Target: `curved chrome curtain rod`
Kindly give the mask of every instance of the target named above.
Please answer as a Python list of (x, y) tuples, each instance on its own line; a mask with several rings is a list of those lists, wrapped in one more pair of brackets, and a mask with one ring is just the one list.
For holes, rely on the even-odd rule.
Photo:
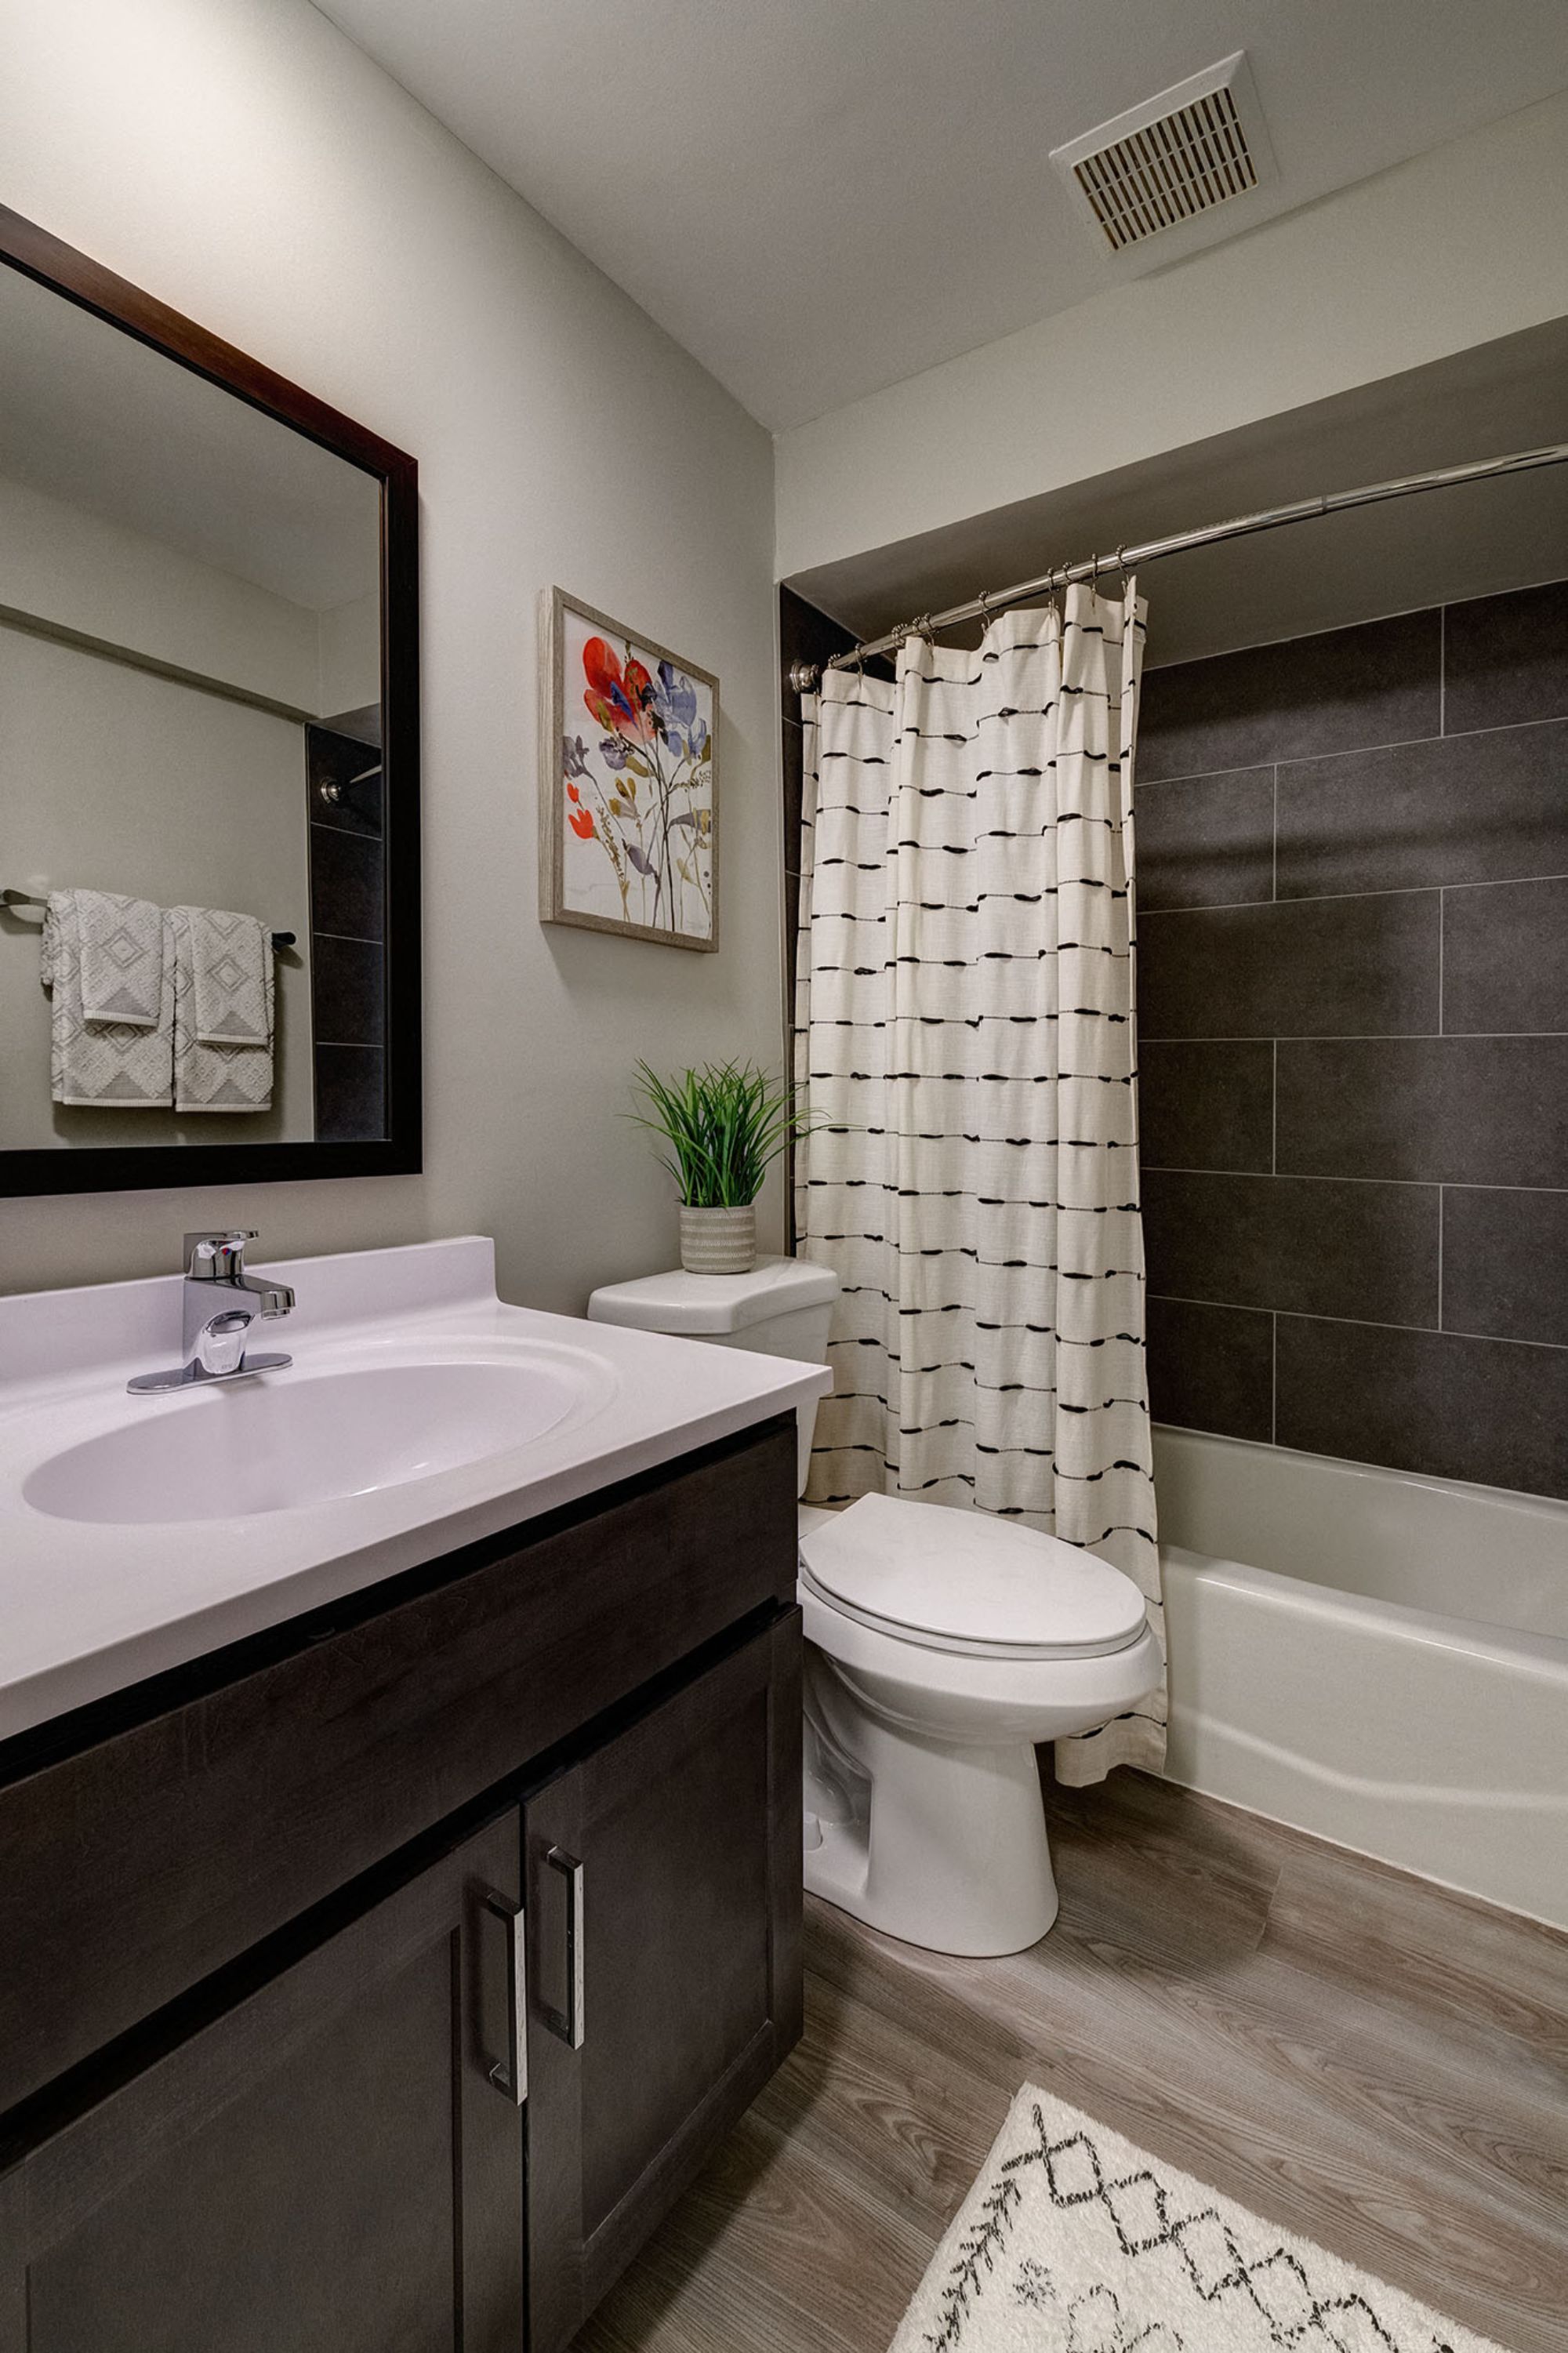
[(998, 610), (1079, 582), (1097, 580), (1102, 572), (1129, 570), (1164, 556), (1405, 495), (1568, 462), (1568, 443), (1558, 444), (1310, 498), (1100, 555), (1058, 568), (999, 592), (983, 594), (935, 615), (927, 615), (831, 659), (825, 666), (794, 663), (790, 672), (790, 685), (802, 695), (816, 685), (823, 668), (843, 669), (875, 655), (896, 651), (910, 634), (929, 635), (977, 618), (988, 621)]

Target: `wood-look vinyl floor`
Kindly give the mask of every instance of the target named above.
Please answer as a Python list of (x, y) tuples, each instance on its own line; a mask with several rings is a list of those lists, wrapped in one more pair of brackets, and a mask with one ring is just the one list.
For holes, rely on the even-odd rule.
[(1020, 1957), (979, 1963), (920, 1953), (807, 1902), (807, 2027), (803, 2043), (576, 2341), (580, 2353), (881, 2353), (1022, 2081), (1034, 2079), (1163, 2158), (1412, 2292), (1516, 2353), (1568, 2353), (1568, 1937), (1148, 1777), (1121, 1772), (1099, 1789), (1047, 1792), (1062, 1912), (1050, 1936)]

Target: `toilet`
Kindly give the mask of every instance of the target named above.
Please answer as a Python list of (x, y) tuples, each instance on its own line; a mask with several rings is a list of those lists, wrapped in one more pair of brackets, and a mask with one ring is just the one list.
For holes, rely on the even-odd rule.
[[(805, 1873), (806, 1888), (878, 1929), (929, 1950), (994, 1957), (1027, 1948), (1049, 1929), (1058, 1907), (1035, 1752), (1037, 1744), (1099, 1727), (1157, 1685), (1162, 1661), (1132, 1580), (1081, 1548), (993, 1515), (874, 1493), (837, 1512), (801, 1504), (798, 1593), (805, 1635)], [(790, 1258), (762, 1258), (748, 1274), (712, 1277), (676, 1271), (595, 1290), (589, 1318), (823, 1365), (838, 1281), (832, 1270)], [(800, 1408), (799, 1493), (806, 1486), (816, 1407)]]

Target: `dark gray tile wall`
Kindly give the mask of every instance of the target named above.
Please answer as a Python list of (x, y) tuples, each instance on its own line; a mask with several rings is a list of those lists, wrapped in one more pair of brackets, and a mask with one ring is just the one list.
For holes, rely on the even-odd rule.
[(378, 779), (356, 788), (353, 800), (327, 801), (321, 786), (357, 778), (380, 757), (375, 745), (327, 726), (307, 728), (307, 787), (310, 843), (315, 1134), (318, 1141), (352, 1142), (377, 1139), (385, 1134), (385, 861)]
[(1145, 1171), (1142, 1197), (1147, 1255), (1167, 1295), (1188, 1300), (1422, 1326), (1435, 1325), (1437, 1315), (1440, 1187), (1415, 1185), (1322, 1182), (1295, 1177), (1150, 1170)]
[(1270, 1174), (1274, 1165), (1275, 1045), (1271, 1039), (1145, 1040), (1140, 1050), (1140, 1102), (1145, 1163), (1154, 1152), (1166, 1168)]
[(1148, 793), (1138, 814), (1139, 904), (1145, 911), (1240, 905), (1273, 900), (1275, 849), (1275, 770), (1272, 765), (1191, 779), (1183, 793)]
[(1174, 667), (1151, 675), (1141, 721), (1138, 769), (1142, 781), (1199, 776), (1436, 736), (1441, 730), (1441, 618), (1436, 609)]
[(1146, 1310), (1150, 1389), (1160, 1419), (1181, 1425), (1268, 1442), (1273, 1438), (1275, 1314), (1151, 1295)]
[(1140, 914), (1140, 1020), (1152, 1039), (1401, 1035), (1437, 1029), (1441, 959), (1440, 894), (1425, 892), (1274, 902)]
[(1159, 1419), (1435, 1474), (1568, 1496), (1568, 581), (1149, 673), (1145, 682), (1139, 767), (1141, 1094), (1152, 1403)]

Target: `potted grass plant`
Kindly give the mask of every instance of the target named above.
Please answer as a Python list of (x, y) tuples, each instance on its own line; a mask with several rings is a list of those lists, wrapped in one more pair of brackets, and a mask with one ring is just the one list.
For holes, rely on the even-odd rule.
[(723, 1274), (750, 1271), (756, 1259), (755, 1202), (770, 1165), (810, 1123), (794, 1108), (790, 1090), (753, 1064), (731, 1061), (688, 1069), (677, 1078), (662, 1079), (645, 1060), (637, 1064), (637, 1085), (648, 1109), (636, 1115), (665, 1145), (658, 1156), (680, 1187), (680, 1253), (683, 1269), (699, 1273)]

